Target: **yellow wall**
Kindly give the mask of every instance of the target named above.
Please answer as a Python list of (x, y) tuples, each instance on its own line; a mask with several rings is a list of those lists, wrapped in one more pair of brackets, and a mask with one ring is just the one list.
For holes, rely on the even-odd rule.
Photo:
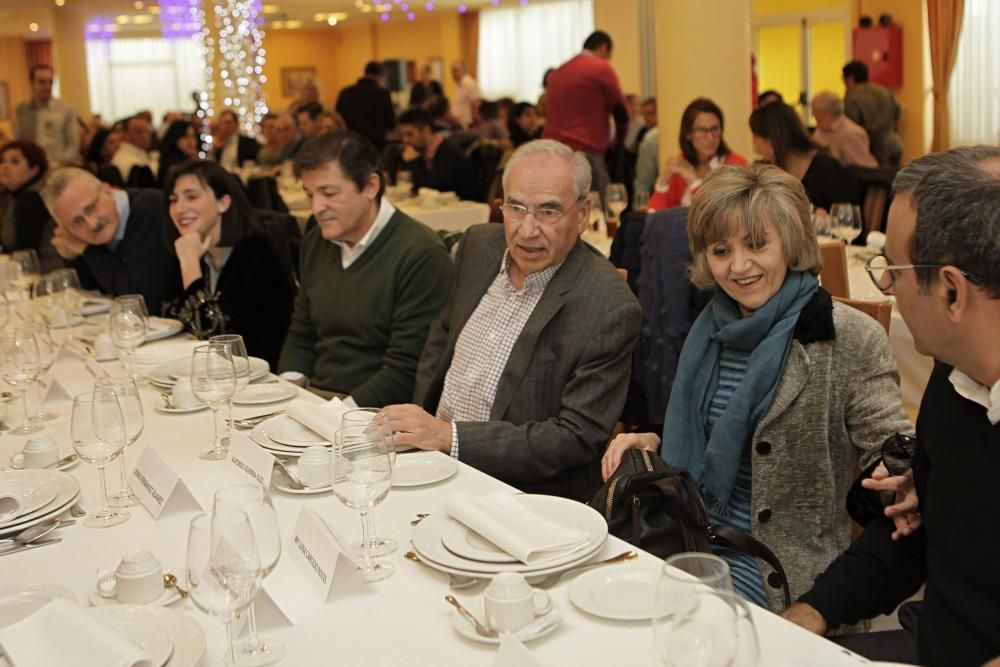
[(839, 93), (842, 89), (841, 70), (846, 61), (845, 44), (849, 43), (847, 34), (850, 30), (850, 23), (843, 21), (834, 21), (830, 22), (816, 22), (811, 25), (811, 53), (810, 72), (813, 94), (825, 90), (830, 90)]
[(614, 44), (611, 63), (617, 73), (623, 92), (640, 94), (641, 90), (639, 22), (639, 0), (593, 0), (594, 22), (595, 29), (607, 32), (611, 37)]
[[(733, 150), (749, 158), (752, 151), (748, 120), (751, 109), (750, 40), (751, 0), (658, 0), (656, 4), (655, 31), (657, 70), (657, 89), (662, 92), (658, 99), (659, 126), (667, 130), (660, 133), (660, 155), (662, 159), (678, 153), (676, 132), (684, 109), (693, 98), (704, 96), (714, 99), (726, 116), (725, 140)], [(710, 34), (712, 47), (699, 49), (696, 61), (692, 60), (692, 39), (702, 39)]]
[(796, 24), (759, 26), (758, 35), (758, 53), (757, 64), (759, 93), (768, 90), (778, 90), (786, 102), (794, 105), (801, 89), (801, 63), (800, 26)]
[(25, 40), (19, 37), (0, 37), (0, 82), (7, 83), (9, 117), (5, 120), (0, 120), (0, 127), (8, 136), (12, 136), (12, 129), (15, 106), (30, 97), (30, 86), (28, 80), (28, 72), (25, 49)]
[(753, 0), (753, 13), (757, 15), (778, 14), (784, 13), (832, 9), (840, 9), (847, 6), (847, 0)]

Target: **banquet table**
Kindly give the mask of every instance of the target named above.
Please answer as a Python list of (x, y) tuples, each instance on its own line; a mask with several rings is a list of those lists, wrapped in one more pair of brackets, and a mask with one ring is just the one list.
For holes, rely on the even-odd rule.
[[(428, 487), (394, 488), (372, 514), (378, 532), (396, 539), (401, 548), (387, 558), (397, 567), (394, 576), (376, 583), (364, 584), (342, 556), (334, 574), (331, 597), (318, 614), (293, 627), (266, 604), (258, 608), (258, 624), (262, 635), (282, 640), (288, 650), (286, 665), (400, 665), (469, 666), (494, 664), (496, 648), (461, 638), (450, 625), (451, 609), (443, 599), (450, 592), (447, 576), (404, 559), (415, 514), (441, 512), (446, 499), (455, 492), (481, 494), (505, 488), (501, 482), (459, 462), (456, 476)], [(195, 510), (178, 510), (155, 519), (141, 506), (134, 506), (129, 521), (111, 528), (93, 529), (77, 524), (56, 531), (62, 543), (3, 557), (0, 561), (0, 586), (34, 583), (57, 584), (71, 589), (84, 605), (99, 573), (111, 570), (127, 549), (149, 548), (169, 570), (183, 571), (188, 526)], [(563, 622), (552, 634), (526, 645), (542, 665), (657, 665), (649, 622), (606, 621), (575, 609), (568, 597), (567, 581), (550, 590)], [(241, 481), (222, 462), (203, 461), (196, 456), (211, 445), (211, 411), (168, 415), (155, 410), (160, 389), (148, 386), (141, 389), (146, 429), (127, 454), (127, 463), (133, 466), (141, 451), (152, 446), (175, 469), (203, 508), (210, 508), (214, 491)], [(862, 665), (866, 661), (757, 607), (753, 613), (762, 648), (761, 665)], [(358, 539), (360, 519), (331, 495), (292, 495), (271, 489), (286, 549), (294, 522), (302, 508), (310, 508), (351, 539)], [(222, 665), (226, 634), (222, 622), (201, 613), (188, 598), (172, 606), (195, 619), (205, 631), (209, 646), (204, 665)], [(69, 401), (50, 402), (45, 407), (57, 417), (46, 423), (44, 433), (58, 440), (61, 456), (70, 453)], [(82, 462), (70, 471), (82, 484), (81, 506), (91, 513), (100, 508), (98, 475), (95, 467)], [(0, 437), (0, 460), (22, 448), (26, 438), (6, 433)], [(611, 537), (597, 557), (602, 558), (625, 551), (629, 546)], [(269, 412), (277, 406), (236, 407), (237, 418)], [(100, 364), (111, 375), (122, 373), (118, 361)], [(453, 592), (463, 602), (481, 588)], [(654, 556), (641, 552), (639, 563), (658, 564)], [(117, 479), (118, 461), (109, 466), (109, 480)], [(317, 397), (301, 391), (300, 397), (319, 402)], [(70, 366), (61, 358), (56, 368)], [(20, 409), (16, 403), (9, 404), (11, 412)]]

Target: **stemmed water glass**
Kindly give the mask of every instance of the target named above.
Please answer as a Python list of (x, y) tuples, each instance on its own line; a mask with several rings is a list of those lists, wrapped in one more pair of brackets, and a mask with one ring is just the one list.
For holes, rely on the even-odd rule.
[[(220, 490), (215, 494), (213, 509), (214, 514), (226, 510), (239, 510), (246, 513), (255, 537), (259, 553), (262, 579), (267, 577), (275, 568), (281, 555), (281, 540), (277, 516), (270, 498), (261, 486), (254, 484), (241, 484)], [(283, 643), (270, 639), (262, 639), (258, 637), (253, 602), (248, 607), (248, 622), (249, 638), (235, 647), (235, 663), (242, 666), (257, 666), (273, 664), (283, 658), (286, 652)]]
[(28, 327), (19, 327), (12, 332), (3, 334), (0, 340), (0, 352), (2, 352), (2, 376), (4, 381), (16, 388), (23, 388), (22, 396), (25, 418), (24, 423), (11, 430), (13, 434), (29, 434), (40, 430), (44, 427), (33, 420), (28, 407), (28, 392), (40, 374), (41, 368), (38, 348), (33, 331)]
[(377, 435), (364, 425), (354, 425), (337, 430), (331, 462), (332, 492), (343, 504), (360, 512), (362, 524), (361, 561), (357, 569), (367, 583), (387, 578), (394, 573), (395, 567), (391, 562), (375, 560), (371, 552), (371, 535), (370, 510), (387, 496), (391, 485), (391, 466), (387, 447), (383, 438)]
[(55, 361), (60, 347), (52, 335), (49, 327), (43, 318), (37, 318), (26, 327), (31, 330), (35, 340), (39, 354), (39, 372), (35, 385), (39, 390), (39, 406), (37, 414), (31, 418), (35, 423), (56, 419), (57, 415), (46, 413), (43, 408), (45, 397), (42, 392), (44, 388), (44, 376), (48, 373)]
[[(366, 429), (370, 436), (383, 438), (389, 457), (391, 467), (395, 468), (395, 452), (391, 426), (382, 411), (377, 408), (357, 408), (346, 411), (341, 417), (341, 427), (359, 426)], [(373, 556), (385, 556), (395, 552), (398, 548), (398, 542), (392, 538), (376, 535), (373, 520), (370, 519), (371, 534), (369, 536), (369, 547)]]
[(14, 270), (12, 274), (11, 284), (17, 290), (19, 300), (26, 301), (31, 297), (31, 288), (40, 275), (40, 266), (37, 253), (34, 249), (17, 250), (10, 254)]
[[(236, 388), (234, 396), (247, 387), (250, 381), (251, 371), (249, 358), (242, 335), (232, 334), (222, 334), (210, 337), (208, 342), (228, 345), (231, 351), (236, 377)], [(227, 402), (228, 409), (226, 434), (223, 439), (228, 443), (233, 431), (233, 396)]]
[[(831, 208), (830, 215), (832, 235), (836, 238), (842, 239), (849, 244), (861, 234), (862, 228), (862, 223), (859, 208), (849, 203), (834, 203)], [(856, 215), (856, 209), (859, 209)]]
[(613, 215), (608, 219), (608, 223), (614, 223), (608, 225), (608, 235), (612, 237), (614, 232), (620, 224), (620, 217), (622, 212), (627, 208), (628, 202), (628, 195), (625, 185), (621, 183), (612, 183), (608, 185), (606, 193), (606, 201), (608, 208)]
[(121, 453), (127, 442), (126, 423), (117, 393), (113, 389), (99, 388), (77, 396), (73, 400), (71, 418), (71, 436), (73, 449), (80, 458), (98, 467), (104, 504), (103, 510), (84, 519), (83, 524), (90, 527), (103, 528), (120, 524), (130, 518), (129, 512), (111, 508), (108, 495), (105, 468), (108, 463)]
[(197, 398), (212, 409), (214, 433), (212, 450), (198, 454), (200, 458), (208, 460), (224, 460), (226, 456), (226, 448), (220, 437), (218, 415), (220, 408), (234, 396), (236, 388), (236, 374), (230, 344), (210, 343), (195, 348), (192, 354), (191, 371), (192, 390)]
[(185, 571), (191, 599), (202, 612), (220, 618), (226, 625), (228, 643), (225, 661), (227, 665), (235, 665), (234, 645), (232, 623), (251, 603), (259, 590), (262, 576), (261, 562), (254, 532), (247, 514), (242, 510), (222, 509), (209, 514), (198, 514), (191, 520), (188, 537)]
[(142, 297), (135, 295), (118, 296), (111, 305), (109, 317), (109, 333), (122, 361), (128, 375), (135, 380), (134, 361), (134, 351), (144, 342), (147, 331), (148, 323), (145, 305)]
[(126, 435), (126, 445), (119, 457), (121, 476), (121, 489), (110, 498), (110, 505), (116, 507), (129, 507), (137, 504), (138, 500), (127, 484), (126, 450), (136, 442), (143, 432), (144, 424), (143, 408), (138, 389), (131, 377), (109, 377), (99, 379), (95, 384), (95, 389), (108, 389), (114, 391), (119, 398), (125, 423)]
[(597, 192), (591, 192), (589, 196), (591, 204), (590, 215), (590, 231), (606, 233), (606, 224), (605, 213), (602, 201), (602, 195)]

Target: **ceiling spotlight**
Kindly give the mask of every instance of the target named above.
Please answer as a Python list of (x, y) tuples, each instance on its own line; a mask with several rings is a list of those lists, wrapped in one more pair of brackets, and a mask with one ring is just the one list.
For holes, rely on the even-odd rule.
[(36, 32), (39, 30), (39, 26), (37, 23), (33, 22), (31, 23), (30, 23), (28, 27), (31, 32)]
[(337, 25), (338, 21), (337, 17), (333, 16), (329, 16), (327, 20), (328, 25), (333, 26)]
[(56, 6), (57, 6), (61, 7), (65, 5), (65, 0), (54, 0)]

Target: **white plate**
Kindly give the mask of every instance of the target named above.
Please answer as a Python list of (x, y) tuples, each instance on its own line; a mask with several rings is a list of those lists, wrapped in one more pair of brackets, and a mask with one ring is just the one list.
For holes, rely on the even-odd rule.
[(178, 320), (174, 319), (151, 316), (148, 320), (148, 327), (144, 342), (149, 342), (168, 338), (184, 330), (184, 324)]
[[(20, 452), (10, 455), (10, 463), (3, 468), (4, 471), (19, 471), (24, 469), (20, 463), (21, 459), (16, 458)], [(72, 468), (79, 464), (80, 459), (78, 457), (55, 468), (51, 468), (50, 470), (55, 470), (64, 471)]]
[(329, 446), (331, 443), (318, 434), (286, 415), (279, 415), (262, 423), (264, 433), (275, 443), (292, 447), (304, 448), (319, 445)]
[(135, 356), (135, 363), (137, 367), (149, 368), (158, 366), (177, 359), (185, 359), (190, 360), (192, 350), (205, 342), (197, 340), (175, 340), (149, 346), (144, 345), (137, 350)]
[(464, 558), (449, 551), (442, 542), (442, 536), (449, 522), (453, 521), (445, 513), (433, 514), (425, 519), (413, 529), (412, 544), (417, 554), (429, 565), (439, 570), (455, 574), (474, 576), (488, 576), (505, 571), (520, 572), (526, 576), (543, 576), (557, 573), (589, 559), (602, 548), (607, 538), (607, 522), (597, 511), (581, 503), (560, 497), (526, 494), (518, 496), (518, 500), (531, 510), (551, 520), (567, 526), (583, 530), (588, 533), (589, 549), (566, 555), (565, 560), (547, 561), (541, 564), (527, 565), (520, 563), (494, 563), (480, 562)]
[[(182, 598), (176, 586), (168, 589), (164, 588), (163, 594), (157, 599), (139, 606), (151, 606), (160, 607), (170, 605)], [(102, 606), (123, 605), (117, 598), (109, 598), (101, 596), (96, 588), (91, 590), (88, 596), (88, 600), (91, 605), (95, 607)], [(183, 573), (183, 571), (167, 568), (164, 572), (173, 574), (178, 578), (177, 585), (183, 588), (187, 588)], [(101, 575), (101, 578), (106, 575)]]
[(503, 563), (513, 564), (519, 561), (476, 532), (457, 521), (451, 521), (447, 525), (442, 535), (442, 542), (449, 551), (461, 557), (480, 562)]
[[(550, 634), (559, 625), (561, 618), (558, 612), (553, 608), (543, 617), (536, 618), (532, 623), (515, 633), (522, 642), (527, 642), (535, 640)], [(453, 609), (451, 615), (451, 622), (454, 629), (462, 636), (473, 641), (490, 644), (499, 644), (501, 639), (485, 637), (478, 634), (472, 624), (457, 609)], [(479, 621), (484, 621), (485, 617), (483, 599), (481, 595), (461, 602)], [(542, 618), (546, 619), (543, 623)]]
[(24, 584), (7, 586), (0, 588), (0, 628), (9, 626), (27, 617), (54, 599), (64, 598), (76, 603), (74, 595), (70, 590), (60, 586), (45, 584)]
[(616, 565), (604, 568), (598, 568), (582, 574), (572, 581), (569, 588), (569, 596), (574, 605), (585, 612), (603, 618), (614, 620), (647, 620), (652, 619), (657, 588), (660, 578), (661, 568), (647, 565)]
[[(303, 489), (295, 489), (289, 486), (287, 480), (282, 472), (276, 471), (271, 479), (273, 487), (289, 494), (306, 495), (311, 495), (331, 493), (331, 486), (329, 482), (323, 486), (317, 487), (307, 487)], [(285, 463), (286, 467), (290, 469), (292, 473), (297, 475), (297, 464), (293, 463)]]
[(411, 487), (432, 484), (449, 478), (457, 473), (458, 467), (454, 459), (436, 452), (418, 452), (420, 453), (397, 454), (392, 473), (392, 487)]
[[(185, 361), (175, 362), (170, 362), (164, 365), (169, 367), (167, 373), (173, 381), (182, 378), (187, 378), (191, 376), (191, 363), (190, 358)], [(256, 357), (249, 357), (250, 371), (250, 376), (249, 381), (251, 382), (264, 376), (269, 372), (269, 366), (267, 361)]]
[(13, 495), (19, 504), (18, 514), (12, 517), (8, 521), (0, 523), (0, 528), (12, 523), (17, 522), (20, 518), (48, 505), (56, 498), (57, 492), (56, 484), (50, 480), (42, 479), (20, 479), (16, 477), (8, 477), (0, 480), (0, 492)]
[(282, 382), (267, 384), (251, 384), (237, 393), (233, 400), (234, 404), (241, 405), (254, 405), (272, 403), (292, 398), (299, 392), (295, 386)]
[(168, 667), (195, 667), (201, 663), (205, 656), (207, 647), (205, 634), (198, 622), (184, 613), (170, 608), (129, 605), (116, 605), (90, 609), (90, 614), (108, 621), (110, 626), (118, 619), (124, 617), (138, 618), (142, 624), (155, 629), (157, 633), (169, 639), (173, 645), (173, 653), (167, 664)]
[(117, 636), (140, 648), (148, 655), (153, 667), (162, 667), (170, 659), (175, 647), (175, 640), (159, 628), (159, 620), (155, 616), (146, 614), (146, 607), (138, 605), (119, 605), (110, 607), (91, 608), (90, 613), (106, 626)]
[(88, 297), (83, 300), (81, 312), (83, 316), (91, 316), (109, 312), (110, 311), (111, 299), (103, 297)]
[(48, 479), (56, 483), (56, 496), (49, 504), (33, 512), (21, 516), (15, 521), (0, 527), (0, 538), (16, 533), (21, 530), (45, 521), (51, 517), (59, 515), (77, 500), (80, 494), (80, 484), (76, 477), (64, 472), (45, 470), (28, 469), (30, 470), (12, 471), (0, 473), (0, 485), (8, 478), (22, 478), (34, 480)]
[(178, 407), (168, 408), (163, 402), (161, 397), (155, 405), (155, 409), (159, 412), (167, 414), (184, 414), (202, 411), (203, 410), (208, 409), (209, 406), (200, 403), (191, 407), (183, 408), (176, 408)]

